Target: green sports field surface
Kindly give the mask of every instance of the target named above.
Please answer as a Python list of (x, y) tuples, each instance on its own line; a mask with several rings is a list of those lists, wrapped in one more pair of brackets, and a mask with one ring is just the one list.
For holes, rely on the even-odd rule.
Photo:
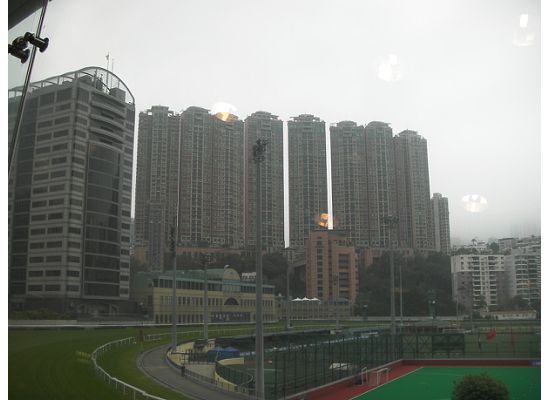
[(499, 367), (495, 368), (477, 367), (423, 367), (386, 384), (382, 385), (368, 392), (354, 398), (354, 400), (387, 400), (394, 399), (444, 400), (451, 399), (454, 383), (466, 374), (478, 374), (485, 372), (491, 377), (501, 380), (508, 386), (511, 400), (535, 400), (541, 398), (541, 368), (519, 367)]

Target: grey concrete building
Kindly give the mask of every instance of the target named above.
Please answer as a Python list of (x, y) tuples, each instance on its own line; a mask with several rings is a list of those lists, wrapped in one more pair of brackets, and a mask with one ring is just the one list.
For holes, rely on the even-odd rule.
[(448, 199), (439, 193), (434, 193), (431, 201), (433, 217), (434, 247), (436, 251), (445, 254), (450, 254), (451, 247), (450, 244), (450, 227), (449, 216)]
[(415, 131), (407, 130), (394, 137), (397, 203), (399, 222), (399, 239), (401, 247), (410, 247), (420, 251), (433, 251), (434, 247), (433, 238), (433, 225), (432, 210), (430, 200), (430, 190), (427, 141)]
[[(15, 159), (14, 167), (10, 176), (8, 201), (10, 242), (9, 257), (9, 297), (11, 307), (50, 308), (58, 311), (96, 314), (121, 312), (129, 296), (129, 268), (130, 216), (132, 189), (132, 167), (135, 113), (134, 98), (124, 82), (111, 72), (99, 67), (89, 67), (32, 83), (26, 102)], [(9, 91), (9, 102), (17, 102), (22, 88), (14, 88)]]
[(169, 251), (171, 236), (171, 230), (174, 225), (177, 207), (178, 161), (178, 145), (180, 133), (180, 116), (164, 106), (154, 106), (150, 109), (139, 113), (138, 149), (136, 183), (135, 218), (135, 240), (138, 246), (146, 247), (148, 265), (153, 270), (163, 270), (165, 253)]
[(266, 148), (265, 159), (260, 165), (262, 193), (262, 235), (263, 249), (269, 252), (278, 251), (284, 249), (284, 180), (283, 157), (283, 123), (277, 116), (264, 111), (257, 111), (246, 118), (244, 123), (245, 141), (243, 159), (245, 160), (244, 175), (244, 216), (245, 248), (251, 248), (255, 247), (255, 230), (256, 178), (255, 165), (252, 158), (252, 149), (257, 139), (265, 139), (268, 143)]
[(237, 120), (230, 122), (226, 122), (214, 117), (212, 128), (214, 139), (212, 143), (212, 184), (210, 245), (216, 247), (224, 247), (234, 249), (242, 249), (244, 245), (244, 160), (243, 156), (244, 146), (244, 126), (243, 121)]
[[(397, 207), (396, 168), (392, 129), (388, 123), (373, 121), (368, 124), (365, 129), (366, 141), (365, 151), (366, 155), (367, 185), (367, 205), (369, 225), (369, 242), (371, 248), (388, 248), (390, 244), (390, 226), (384, 219), (388, 216), (398, 216)], [(401, 243), (396, 236), (395, 230), (392, 234), (392, 239), (394, 247), (413, 247), (406, 243)]]
[(366, 145), (365, 128), (351, 121), (343, 121), (330, 126), (332, 193), (332, 206), (334, 218), (334, 228), (349, 232), (349, 237), (357, 248), (366, 248), (369, 244), (369, 219), (367, 203), (367, 195), (368, 191), (367, 178)]
[(181, 115), (180, 182), (179, 188), (178, 243), (184, 246), (242, 248), (244, 243), (243, 216), (244, 170), (243, 152), (244, 142), (243, 121), (224, 122), (209, 114), (207, 109), (192, 106), (186, 109)]
[(310, 233), (318, 227), (321, 214), (328, 214), (327, 183), (326, 145), (325, 122), (312, 115), (303, 114), (288, 121), (288, 157), (289, 179), (289, 217), (290, 247), (304, 247)]

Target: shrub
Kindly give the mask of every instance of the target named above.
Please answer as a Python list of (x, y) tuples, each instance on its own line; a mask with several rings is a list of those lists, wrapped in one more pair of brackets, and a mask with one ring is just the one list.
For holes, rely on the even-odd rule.
[(467, 375), (455, 383), (452, 398), (454, 400), (509, 400), (510, 398), (507, 386), (502, 382), (491, 377), (486, 373), (482, 373), (478, 375)]

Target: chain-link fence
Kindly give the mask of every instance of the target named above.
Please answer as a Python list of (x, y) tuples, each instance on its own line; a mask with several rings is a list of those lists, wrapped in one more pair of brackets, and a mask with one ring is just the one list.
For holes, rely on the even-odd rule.
[[(392, 336), (386, 333), (356, 332), (346, 335), (309, 335), (307, 343), (302, 335), (297, 342), (280, 340), (279, 347), (266, 349), (264, 366), (266, 399), (275, 399), (282, 398), (349, 377), (358, 376), (363, 367), (369, 369), (400, 359), (481, 359), (486, 358), (501, 359), (540, 359), (540, 333), (530, 332), (498, 331), (487, 328), (476, 332), (460, 333), (407, 334)], [(255, 360), (253, 352), (244, 352), (244, 364), (219, 366), (215, 367), (218, 374), (228, 381), (241, 384), (254, 375)], [(253, 390), (253, 380), (248, 387)]]

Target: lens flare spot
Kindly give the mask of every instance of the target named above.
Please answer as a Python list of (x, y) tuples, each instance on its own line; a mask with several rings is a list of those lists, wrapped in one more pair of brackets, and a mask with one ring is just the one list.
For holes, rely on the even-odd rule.
[(520, 20), (519, 24), (520, 28), (527, 28), (528, 22), (528, 14), (521, 14), (520, 16)]
[(514, 32), (513, 42), (515, 46), (522, 47), (533, 46), (535, 39), (535, 35), (533, 31), (529, 26), (529, 18), (528, 14), (521, 14), (519, 18), (519, 25)]
[(397, 55), (393, 54), (387, 54), (383, 59), (378, 65), (378, 68), (377, 72), (378, 78), (387, 82), (393, 82), (401, 80), (403, 76)]
[(480, 195), (474, 194), (469, 195), (462, 196), (462, 205), (465, 210), (472, 213), (478, 213), (482, 212), (487, 208), (488, 204), (487, 199)]
[(328, 213), (321, 213), (318, 219), (318, 225), (324, 228), (328, 228), (329, 227), (329, 223), (330, 217)]
[(236, 116), (237, 111), (236, 107), (235, 107), (229, 103), (223, 102), (218, 102), (213, 105), (211, 112), (215, 117), (222, 121), (227, 122), (232, 122), (238, 119), (237, 114)]

